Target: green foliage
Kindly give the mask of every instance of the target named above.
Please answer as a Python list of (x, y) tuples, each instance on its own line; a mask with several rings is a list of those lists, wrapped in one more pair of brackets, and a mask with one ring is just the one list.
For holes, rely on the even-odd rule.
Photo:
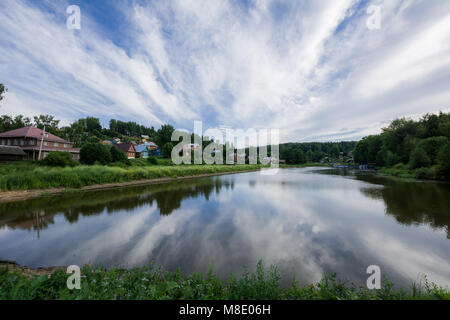
[(189, 275), (183, 275), (179, 269), (174, 272), (169, 272), (153, 265), (127, 269), (114, 267), (108, 270), (101, 267), (84, 266), (81, 270), (82, 277), (80, 290), (69, 290), (66, 284), (68, 276), (62, 268), (54, 272), (50, 277), (46, 275), (28, 277), (19, 273), (6, 270), (0, 270), (0, 300), (158, 300), (293, 300), (410, 300), (414, 299), (427, 300), (450, 300), (450, 293), (448, 289), (429, 282), (425, 277), (419, 282), (413, 283), (408, 292), (403, 289), (393, 290), (393, 284), (384, 276), (380, 290), (369, 290), (364, 287), (358, 288), (354, 285), (343, 280), (338, 279), (335, 274), (330, 275), (324, 274), (323, 278), (318, 283), (300, 287), (295, 280), (289, 288), (282, 288), (279, 283), (280, 278), (277, 268), (273, 265), (267, 270), (260, 261), (257, 266), (255, 272), (250, 272), (246, 269), (240, 278), (232, 275), (225, 281), (221, 280), (214, 274), (212, 265), (206, 274), (197, 272)]
[[(418, 121), (403, 119), (396, 119), (379, 135), (365, 137), (358, 142), (353, 152), (356, 163), (372, 163), (379, 167), (388, 167), (383, 169), (383, 173), (406, 177), (413, 177), (431, 179), (443, 179), (450, 180), (450, 175), (446, 167), (450, 159), (448, 155), (439, 156), (440, 151), (445, 149), (450, 142), (450, 114), (440, 113), (436, 115), (427, 114)], [(409, 168), (400, 169), (392, 168), (396, 163), (409, 163)]]
[(135, 122), (124, 122), (119, 120), (111, 119), (109, 123), (109, 128), (115, 135), (119, 134), (128, 136), (132, 136), (139, 137), (142, 135), (147, 135), (153, 139), (155, 138), (156, 132), (153, 127), (149, 128), (142, 125), (140, 125)]
[(316, 163), (322, 161), (336, 161), (342, 154), (343, 158), (349, 159), (348, 155), (354, 148), (357, 142), (342, 142), (336, 143), (328, 142), (324, 143), (316, 142), (310, 143), (294, 143), (280, 144), (279, 149), (279, 155), (281, 160), (285, 160), (287, 164), (303, 164), (307, 162), (312, 163)]
[(3, 100), (4, 96), (4, 93), (8, 91), (8, 90), (4, 85), (0, 83), (0, 101)]
[(162, 150), (166, 157), (170, 157), (170, 152), (168, 156), (164, 153), (164, 146), (169, 143), (173, 146), (172, 141), (171, 143), (172, 134), (174, 130), (173, 126), (166, 124), (168, 125), (162, 125), (160, 129), (157, 131), (155, 139), (158, 146), (162, 146)]
[(111, 145), (110, 150), (112, 162), (122, 162), (126, 164), (129, 163), (127, 156), (127, 155), (116, 147)]
[[(170, 162), (171, 165), (161, 165), (155, 166), (149, 165), (145, 159), (138, 159), (130, 161), (132, 165), (128, 166), (121, 162), (116, 162), (108, 166), (98, 165), (82, 165), (71, 168), (45, 167), (39, 166), (31, 162), (25, 162), (18, 164), (4, 164), (0, 165), (0, 190), (6, 191), (17, 190), (41, 189), (65, 187), (66, 188), (78, 188), (95, 184), (115, 183), (157, 178), (168, 177), (193, 176), (203, 174), (212, 174), (226, 172), (234, 172), (260, 169), (261, 165), (187, 165), (175, 166)], [(170, 159), (163, 161), (159, 158), (157, 162), (169, 163)]]
[(104, 165), (105, 165), (111, 162), (112, 160), (110, 149), (106, 146), (98, 143), (88, 143), (83, 146), (80, 150), (80, 161), (82, 164), (93, 165), (96, 161)]
[(40, 115), (38, 116), (34, 116), (34, 126), (40, 129), (44, 129), (45, 126), (45, 132), (49, 132), (56, 135), (60, 134), (58, 127), (60, 120), (56, 120), (54, 116), (50, 115)]
[(410, 159), (410, 165), (412, 169), (420, 168), (429, 166), (431, 162), (430, 159), (424, 149), (420, 147), (416, 147), (411, 154)]
[(170, 158), (171, 156), (172, 148), (173, 150), (174, 146), (172, 142), (168, 142), (163, 145), (162, 150), (163, 156), (166, 158)]
[(156, 157), (152, 155), (150, 155), (147, 159), (148, 163), (150, 163), (152, 165), (157, 165), (158, 163), (158, 161)]
[(80, 119), (79, 118), (78, 123), (83, 129), (83, 131), (91, 133), (96, 133), (96, 135), (102, 135), (98, 133), (102, 130), (102, 127), (98, 118), (92, 117), (86, 117), (88, 118)]
[(53, 166), (62, 167), (70, 166), (72, 167), (77, 165), (77, 162), (73, 160), (72, 154), (68, 152), (56, 151), (58, 152), (51, 152), (46, 158), (42, 160), (42, 164), (49, 166)]
[(438, 153), (438, 162), (440, 170), (440, 172), (442, 175), (446, 180), (450, 180), (450, 142), (448, 142), (448, 143), (442, 146)]
[(25, 117), (21, 115), (19, 115), (13, 118), (7, 115), (2, 115), (0, 118), (0, 132), (3, 132), (12, 130), (32, 125), (32, 122), (30, 118)]

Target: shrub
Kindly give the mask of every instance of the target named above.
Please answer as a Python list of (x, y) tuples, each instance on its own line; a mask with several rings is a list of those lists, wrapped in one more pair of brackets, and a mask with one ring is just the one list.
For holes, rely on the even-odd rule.
[(56, 152), (51, 152), (46, 158), (42, 160), (42, 164), (50, 166), (55, 166), (64, 167), (69, 166), (74, 167), (77, 163), (73, 160), (72, 155), (72, 154), (68, 152), (64, 152), (58, 151)]
[(428, 167), (431, 163), (430, 159), (424, 149), (420, 147), (416, 147), (411, 154), (410, 161), (410, 165), (412, 169), (414, 169), (424, 167)]
[(435, 164), (437, 163), (437, 157), (440, 150), (448, 141), (448, 138), (441, 136), (439, 137), (433, 137), (422, 140), (419, 144), (419, 147), (423, 148), (426, 152), (432, 163)]
[(171, 142), (167, 142), (167, 143), (163, 145), (162, 150), (162, 152), (165, 158), (171, 158), (171, 153), (174, 146)]
[(157, 158), (155, 156), (151, 155), (147, 158), (147, 160), (148, 162), (153, 165), (157, 165), (158, 163)]
[(448, 142), (448, 143), (442, 146), (439, 151), (438, 156), (438, 162), (440, 170), (440, 174), (447, 180), (450, 180), (450, 142)]
[(436, 179), (436, 173), (434, 169), (432, 168), (420, 168), (416, 170), (415, 171), (415, 177), (418, 179), (424, 179), (429, 180)]
[(127, 162), (128, 160), (128, 159), (125, 153), (119, 150), (119, 149), (114, 146), (113, 145), (110, 149), (111, 156), (112, 162)]
[(80, 162), (84, 164), (91, 165), (95, 164), (95, 162), (105, 165), (111, 162), (112, 159), (110, 150), (107, 146), (97, 143), (88, 143), (83, 146), (80, 150)]

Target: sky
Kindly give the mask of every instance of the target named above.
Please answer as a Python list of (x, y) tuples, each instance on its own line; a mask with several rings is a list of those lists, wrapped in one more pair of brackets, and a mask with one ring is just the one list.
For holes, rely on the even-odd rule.
[[(400, 117), (420, 118), (424, 113), (450, 112), (450, 1), (434, 0), (277, 0), (178, 0), (156, 1), (132, 0), (0, 0), (0, 82), (9, 88), (5, 99), (0, 102), (0, 114), (35, 116), (39, 114), (52, 114), (65, 125), (85, 116), (98, 117), (104, 126), (113, 118), (159, 128), (161, 124), (170, 123), (177, 129), (193, 131), (194, 121), (203, 121), (203, 128), (226, 127), (234, 129), (280, 129), (280, 142), (357, 140), (366, 135), (377, 133), (394, 119)], [(78, 5), (81, 13), (81, 29), (68, 29), (66, 8), (70, 5)], [(377, 21), (371, 6), (380, 8), (379, 28), (368, 27), (367, 21)]]

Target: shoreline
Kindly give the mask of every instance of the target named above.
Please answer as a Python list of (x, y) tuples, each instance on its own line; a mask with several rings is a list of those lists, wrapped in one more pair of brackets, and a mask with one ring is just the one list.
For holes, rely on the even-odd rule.
[(199, 178), (232, 174), (254, 172), (260, 171), (261, 168), (257, 169), (219, 172), (213, 173), (204, 173), (196, 175), (174, 177), (165, 177), (150, 179), (144, 179), (131, 181), (100, 184), (96, 184), (79, 188), (66, 188), (34, 189), (30, 190), (4, 191), (0, 191), (0, 204), (8, 202), (20, 201), (37, 198), (44, 196), (55, 196), (71, 192), (84, 192), (119, 188), (133, 186), (140, 186), (156, 184), (161, 184), (179, 181), (188, 180)]

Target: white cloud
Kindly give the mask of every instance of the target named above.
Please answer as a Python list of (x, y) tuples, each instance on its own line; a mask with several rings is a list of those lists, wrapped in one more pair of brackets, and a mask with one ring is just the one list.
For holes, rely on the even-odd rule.
[[(3, 31), (0, 35), (0, 73), (11, 91), (1, 107), (5, 112), (51, 113), (67, 122), (90, 114), (105, 119), (116, 117), (156, 126), (164, 122), (192, 129), (194, 119), (203, 121), (207, 127), (225, 125), (237, 128), (266, 127), (281, 128), (281, 141), (354, 139), (377, 131), (395, 117), (450, 110), (450, 93), (447, 88), (450, 80), (450, 4), (435, 0), (427, 1), (385, 0), (369, 1), (361, 6), (358, 0), (332, 1), (250, 1), (248, 6), (230, 0), (144, 2), (124, 1), (117, 5), (123, 12), (128, 23), (121, 34), (125, 38), (121, 45), (107, 37), (95, 20), (82, 6), (83, 21), (82, 30), (75, 33), (66, 29), (64, 19), (24, 1), (5, 0), (0, 5), (0, 19)], [(367, 30), (365, 8), (372, 4), (382, 6), (382, 30)], [(50, 1), (53, 9), (64, 13), (64, 2)]]

